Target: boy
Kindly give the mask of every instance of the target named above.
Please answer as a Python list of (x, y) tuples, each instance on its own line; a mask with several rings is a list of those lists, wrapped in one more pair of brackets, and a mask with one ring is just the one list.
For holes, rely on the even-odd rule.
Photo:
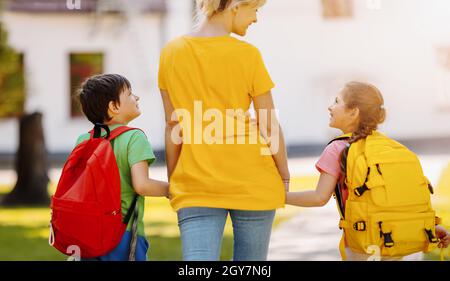
[[(121, 202), (122, 216), (126, 215), (136, 195), (140, 195), (136, 203), (138, 212), (137, 225), (137, 235), (135, 255), (136, 261), (145, 261), (147, 257), (147, 252), (149, 245), (145, 237), (143, 220), (144, 208), (144, 196), (167, 197), (169, 185), (165, 182), (149, 179), (148, 174), (148, 167), (156, 160), (151, 147), (144, 133), (139, 130), (132, 130), (124, 133), (111, 141), (118, 167), (121, 180)], [(105, 74), (91, 77), (83, 83), (79, 96), (83, 112), (89, 121), (94, 124), (99, 123), (107, 125), (111, 132), (122, 125), (126, 125), (141, 114), (138, 105), (139, 98), (132, 93), (130, 82), (126, 78), (116, 74)], [(94, 259), (103, 261), (120, 260), (128, 260), (130, 251), (131, 233), (133, 219), (127, 224), (127, 230), (118, 246), (108, 254)], [(76, 145), (90, 138), (90, 133), (85, 133), (78, 138)]]

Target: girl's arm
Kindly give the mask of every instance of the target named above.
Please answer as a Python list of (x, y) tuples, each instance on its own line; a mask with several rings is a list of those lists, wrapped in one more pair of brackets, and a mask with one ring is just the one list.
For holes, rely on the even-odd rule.
[(165, 128), (165, 143), (166, 155), (167, 171), (167, 175), (169, 180), (176, 166), (181, 150), (181, 144), (174, 143), (171, 136), (173, 128), (178, 125), (178, 121), (172, 121), (172, 115), (174, 111), (174, 108), (170, 100), (168, 93), (164, 90), (160, 90), (162, 98), (165, 114), (166, 127)]
[(329, 200), (334, 192), (335, 187), (337, 183), (337, 179), (333, 176), (329, 174), (325, 173), (321, 173), (321, 174), (316, 190), (312, 191), (294, 192), (288, 192), (286, 196), (286, 204), (298, 206), (303, 207), (317, 207), (326, 205)]
[[(288, 168), (287, 155), (284, 136), (274, 111), (275, 109), (271, 92), (270, 91), (266, 93), (255, 97), (253, 97), (253, 102), (258, 124), (262, 134), (269, 146), (272, 155), (280, 175), (284, 181), (288, 181), (290, 178), (290, 173)], [(260, 116), (260, 113), (267, 114), (266, 116)], [(286, 185), (286, 191), (288, 191), (288, 185)], [(261, 109), (266, 111), (260, 111)]]
[(131, 174), (133, 187), (138, 194), (142, 196), (163, 197), (168, 196), (169, 184), (166, 182), (150, 179), (148, 173), (148, 161), (141, 161), (131, 166)]

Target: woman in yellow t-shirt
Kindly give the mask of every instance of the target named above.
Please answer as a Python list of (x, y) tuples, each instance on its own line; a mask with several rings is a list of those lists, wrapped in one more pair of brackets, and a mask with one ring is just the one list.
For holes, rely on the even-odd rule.
[[(256, 15), (258, 8), (265, 4), (265, 0), (197, 0), (197, 27), (191, 34), (182, 36), (170, 42), (163, 48), (160, 59), (159, 82), (166, 118), (166, 156), (170, 186), (171, 205), (177, 213), (181, 236), (184, 260), (219, 260), (224, 226), (229, 213), (233, 224), (234, 240), (234, 260), (266, 260), (275, 209), (284, 207), (285, 193), (288, 189), (290, 175), (288, 170), (286, 149), (283, 136), (275, 113), (271, 92), (274, 85), (266, 69), (260, 51), (250, 44), (230, 36), (231, 32), (244, 37), (249, 26), (257, 21)], [(256, 120), (252, 120), (248, 112), (252, 101), (256, 114)]]

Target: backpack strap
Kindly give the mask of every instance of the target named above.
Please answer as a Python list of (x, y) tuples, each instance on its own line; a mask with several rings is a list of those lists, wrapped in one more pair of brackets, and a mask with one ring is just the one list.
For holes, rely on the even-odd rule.
[(98, 138), (100, 137), (101, 129), (103, 128), (106, 132), (107, 134), (105, 139), (111, 141), (119, 136), (124, 133), (131, 130), (139, 130), (143, 132), (145, 134), (142, 130), (138, 128), (134, 128), (125, 126), (121, 126), (111, 131), (107, 125), (101, 124), (97, 123), (99, 124), (95, 124), (94, 128), (90, 131), (89, 131), (91, 138)]
[(123, 219), (123, 223), (127, 225), (128, 225), (129, 222), (134, 212), (135, 208), (137, 204), (137, 202), (139, 195), (136, 195), (133, 200), (131, 204), (129, 209), (128, 209), (127, 213)]
[[(340, 216), (340, 222), (339, 227), (340, 229), (344, 229), (343, 225), (341, 224), (346, 223), (345, 218), (345, 207), (343, 203), (343, 196), (341, 191), (341, 187), (342, 187), (340, 182), (337, 182), (337, 183), (334, 190), (334, 196), (336, 200), (337, 206)], [(340, 254), (341, 254), (342, 260), (346, 261), (345, 244), (345, 232), (343, 232), (340, 242), (339, 246)], [(352, 134), (346, 134), (335, 138), (330, 141), (327, 145), (327, 146), (336, 141), (341, 140), (348, 140), (351, 138)], [(345, 149), (349, 149), (348, 145)], [(344, 159), (340, 159), (341, 162)], [(346, 159), (345, 157), (345, 161), (346, 163)]]
[(128, 131), (135, 130), (139, 130), (143, 132), (142, 130), (138, 128), (134, 128), (125, 126), (122, 126), (117, 128), (112, 131), (109, 138), (107, 139), (110, 141), (114, 139), (120, 135)]
[(135, 261), (136, 257), (135, 255), (136, 251), (137, 243), (137, 237), (138, 215), (138, 208), (137, 201), (140, 195), (136, 195), (133, 200), (123, 220), (123, 223), (128, 226), (129, 221), (133, 218), (133, 221), (131, 231), (130, 250), (128, 260), (131, 261)]
[(349, 134), (342, 135), (331, 140), (327, 145), (329, 145), (335, 141), (342, 140), (349, 140), (351, 138), (352, 134), (351, 133)]
[[(131, 234), (130, 249), (128, 261), (135, 261), (136, 259), (136, 252), (138, 236), (137, 230), (138, 226), (138, 207), (136, 203), (134, 206), (134, 210), (132, 211), (133, 215), (133, 221), (131, 230)], [(137, 195), (136, 198), (138, 197)]]

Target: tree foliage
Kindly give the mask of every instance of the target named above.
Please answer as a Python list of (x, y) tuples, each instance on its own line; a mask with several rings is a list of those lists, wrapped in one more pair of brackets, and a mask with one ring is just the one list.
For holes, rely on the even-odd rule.
[(20, 116), (23, 112), (25, 96), (25, 85), (23, 63), (23, 55), (18, 53), (8, 45), (8, 35), (4, 24), (0, 21), (0, 118), (7, 117), (13, 117)]

